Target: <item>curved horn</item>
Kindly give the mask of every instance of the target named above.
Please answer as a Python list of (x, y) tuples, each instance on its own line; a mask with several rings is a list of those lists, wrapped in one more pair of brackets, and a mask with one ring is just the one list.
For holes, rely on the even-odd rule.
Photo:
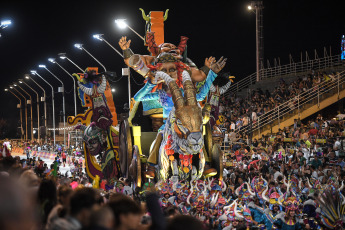
[(142, 12), (142, 16), (145, 21), (148, 22), (150, 21), (150, 17), (148, 17), (145, 13), (145, 11), (141, 8), (138, 9)]
[(107, 82), (105, 77), (103, 74), (102, 79), (102, 81), (98, 88), (97, 89), (97, 93), (102, 94), (105, 92), (106, 88), (106, 86)]
[[(198, 187), (198, 183), (196, 180), (196, 186), (195, 186), (197, 191), (200, 192), (200, 189)], [(191, 187), (195, 187), (193, 185), (193, 183), (195, 180), (194, 181), (190, 181), (190, 183)]]
[(239, 196), (239, 192), (241, 189), (243, 185), (242, 183), (242, 185), (238, 187), (235, 191), (235, 193), (238, 197)]
[(242, 215), (237, 212), (237, 201), (235, 201), (235, 205), (234, 210), (235, 216), (242, 219), (244, 218)]
[(229, 205), (228, 206), (224, 206), (223, 209), (226, 210), (230, 209), (235, 203), (235, 201), (233, 202)]
[(159, 78), (163, 79), (166, 84), (167, 85), (168, 85), (172, 95), (172, 99), (174, 103), (175, 108), (177, 109), (183, 107), (185, 103), (183, 98), (182, 93), (176, 82), (167, 74), (161, 71), (158, 71), (156, 74), (156, 79)]
[[(181, 108), (185, 105), (184, 98), (183, 99), (182, 93), (180, 89), (175, 81), (171, 81), (168, 86), (169, 86), (172, 95), (172, 99), (174, 103), (175, 108), (177, 109)], [(186, 95), (186, 92), (185, 93)]]
[(281, 205), (282, 205), (281, 201), (284, 197), (284, 193), (283, 195), (282, 193), (278, 199), (278, 203)]
[(73, 129), (76, 130), (74, 129), (79, 129), (83, 131), (86, 131), (84, 130), (88, 127), (87, 126), (80, 124), (82, 125), (78, 125)]
[(307, 176), (307, 180), (309, 188), (313, 188), (312, 187), (310, 183), (309, 178)]
[(183, 79), (184, 97), (185, 97), (186, 105), (197, 105), (196, 94), (196, 90), (191, 80), (190, 81), (190, 76), (188, 72), (187, 71), (183, 71), (182, 75)]
[(208, 182), (208, 183), (207, 187), (210, 192), (212, 188), (211, 189), (211, 185), (213, 181), (213, 178), (211, 182), (210, 178), (207, 178)]
[(342, 205), (344, 205), (345, 203), (345, 199), (344, 195), (340, 192), (341, 197), (342, 195), (343, 202), (342, 200)]
[(341, 186), (338, 190), (340, 193), (341, 191), (344, 187), (344, 181), (342, 181)]
[(92, 96), (93, 93), (91, 92), (93, 91), (92, 88), (88, 88), (80, 83), (81, 82), (77, 81), (79, 87), (83, 92), (89, 96)]
[(164, 21), (166, 21), (168, 17), (168, 13), (169, 9), (168, 8), (165, 12), (164, 17), (163, 15)]
[(288, 187), (288, 183), (286, 183), (286, 177), (284, 175), (283, 182), (286, 187)]
[(226, 182), (225, 184), (223, 180), (221, 181), (222, 183), (222, 192), (224, 193), (226, 191), (227, 187)]
[(218, 193), (215, 195), (214, 193), (211, 199), (210, 206), (213, 207), (214, 207), (218, 199), (219, 193)]
[(187, 198), (187, 202), (190, 206), (190, 199), (193, 192), (193, 186), (192, 184), (190, 191), (190, 193)]
[(265, 195), (268, 190), (268, 185), (266, 185), (266, 189), (262, 192), (262, 198), (267, 202), (269, 202), (269, 198)]
[(203, 183), (204, 187), (203, 192), (202, 192), (205, 198), (206, 198), (207, 192), (207, 188), (205, 179)]
[(253, 196), (255, 196), (255, 192), (251, 191), (251, 188), (248, 182), (246, 182), (248, 188), (248, 192)]

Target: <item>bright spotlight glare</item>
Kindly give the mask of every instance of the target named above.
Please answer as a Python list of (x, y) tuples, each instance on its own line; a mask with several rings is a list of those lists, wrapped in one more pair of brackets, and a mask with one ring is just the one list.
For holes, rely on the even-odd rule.
[(122, 29), (123, 29), (127, 27), (127, 25), (125, 21), (125, 19), (116, 19), (115, 22), (121, 30)]
[(101, 41), (103, 40), (102, 37), (103, 34), (97, 34), (93, 35), (93, 38), (97, 39)]
[(1, 23), (0, 27), (6, 28), (7, 26), (11, 25), (11, 20), (3, 20), (5, 21), (1, 21)]
[(40, 63), (39, 68), (46, 68), (46, 66), (41, 64)]
[(36, 134), (36, 130), (33, 130), (33, 134)]
[(112, 88), (111, 91), (114, 92), (116, 91), (115, 88)]
[(8, 91), (8, 89), (6, 88), (3, 90)]
[(30, 74), (36, 75), (37, 72), (34, 70), (29, 71), (32, 73)]
[(248, 10), (252, 10), (252, 6), (250, 4), (248, 7)]
[(55, 63), (55, 58), (50, 58), (47, 60), (51, 62), (51, 63)]
[(29, 74), (25, 74), (25, 78), (27, 79), (31, 79), (30, 78)]
[(24, 83), (21, 81), (19, 81), (19, 83)]
[(81, 44), (78, 43), (74, 45), (75, 47), (81, 50), (82, 50), (82, 44)]

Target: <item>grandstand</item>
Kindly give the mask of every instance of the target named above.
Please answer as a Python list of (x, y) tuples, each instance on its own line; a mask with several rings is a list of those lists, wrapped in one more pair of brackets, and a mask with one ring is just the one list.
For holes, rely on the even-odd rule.
[[(235, 133), (240, 134), (251, 134), (254, 139), (270, 133), (275, 133), (280, 129), (292, 125), (295, 119), (304, 119), (316, 113), (330, 105), (337, 102), (345, 97), (345, 71), (344, 60), (341, 60), (341, 55), (328, 56), (326, 52), (324, 58), (318, 58), (315, 51), (315, 59), (311, 60), (307, 60), (296, 63), (290, 57), (290, 64), (281, 66), (276, 66), (273, 68), (265, 68), (260, 71), (260, 81), (256, 83), (256, 72), (232, 85), (226, 96), (227, 101), (234, 101), (234, 96), (236, 102), (241, 101), (243, 106), (252, 107), (255, 102), (252, 96), (256, 91), (274, 93), (284, 84), (289, 88), (300, 87), (295, 84), (305, 84), (309, 81), (310, 85), (295, 91), (296, 93), (287, 97), (282, 100), (277, 100), (262, 113), (258, 113), (250, 126), (250, 122), (236, 122), (236, 128)], [(251, 109), (245, 108), (237, 119), (248, 120), (248, 114), (252, 113)], [(315, 78), (320, 79), (316, 84)]]

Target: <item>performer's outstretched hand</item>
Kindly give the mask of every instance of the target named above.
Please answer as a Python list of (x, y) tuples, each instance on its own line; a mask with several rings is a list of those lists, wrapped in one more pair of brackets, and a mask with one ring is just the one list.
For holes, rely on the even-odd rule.
[(121, 37), (121, 38), (119, 42), (119, 45), (122, 50), (125, 50), (129, 48), (130, 46), (131, 40), (128, 40), (127, 42), (127, 38), (128, 37), (125, 36)]
[(204, 65), (209, 68), (211, 68), (211, 64), (215, 63), (216, 61), (216, 59), (215, 58), (211, 56), (211, 57), (205, 59), (205, 61)]
[(212, 63), (210, 68), (213, 72), (218, 73), (223, 69), (226, 63), (227, 59), (228, 58), (223, 58), (223, 55), (216, 63)]

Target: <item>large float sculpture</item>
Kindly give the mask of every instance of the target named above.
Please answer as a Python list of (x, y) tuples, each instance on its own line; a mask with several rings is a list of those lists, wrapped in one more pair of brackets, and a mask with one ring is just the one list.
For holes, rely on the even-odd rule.
[[(80, 114), (75, 117), (69, 117), (67, 122), (71, 125), (77, 125), (76, 129), (83, 130), (84, 151), (86, 172), (91, 179), (95, 179), (97, 175), (101, 179), (109, 179), (121, 176), (121, 172), (119, 163), (118, 146), (118, 132), (114, 125), (117, 125), (117, 116), (110, 87), (105, 74), (98, 74), (98, 68), (89, 68), (83, 73), (73, 75), (79, 80), (78, 81), (79, 98), (81, 98), (82, 106), (90, 108), (84, 114)], [(100, 162), (98, 162), (96, 157), (100, 157)]]
[[(188, 58), (186, 51), (188, 38), (182, 36), (179, 46), (169, 43), (156, 43), (154, 31), (147, 31), (145, 37), (150, 55), (143, 55), (135, 54), (130, 48), (131, 41), (124, 37), (120, 39), (119, 44), (124, 54), (124, 62), (145, 78), (146, 84), (134, 97), (136, 105), (141, 101), (154, 101), (159, 103), (163, 110), (164, 123), (155, 135), (155, 138), (148, 140), (147, 136), (154, 137), (151, 133), (142, 134), (139, 126), (132, 125), (130, 120), (134, 117), (136, 110), (132, 109), (129, 120), (123, 121), (120, 125), (120, 158), (123, 174), (132, 177), (139, 187), (143, 177), (161, 179), (171, 178), (175, 181), (187, 179), (194, 180), (203, 176), (212, 176), (222, 171), (222, 154), (218, 145), (213, 145), (211, 130), (204, 127), (208, 121), (210, 113), (210, 105), (203, 109), (197, 102), (205, 99), (217, 74), (226, 64), (226, 59), (221, 58), (217, 63), (213, 57), (206, 58), (204, 67), (200, 69)], [(152, 17), (152, 11), (147, 17), (142, 10), (144, 19), (149, 23), (148, 17)], [(152, 143), (148, 149), (146, 143)], [(139, 167), (147, 170), (138, 171)], [(153, 25), (146, 27), (152, 29)]]

